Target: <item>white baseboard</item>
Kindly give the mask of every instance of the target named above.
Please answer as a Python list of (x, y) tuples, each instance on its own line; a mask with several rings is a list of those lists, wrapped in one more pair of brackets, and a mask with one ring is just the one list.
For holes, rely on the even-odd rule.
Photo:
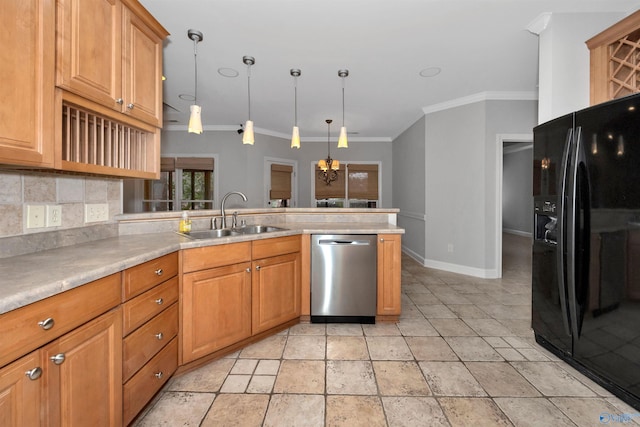
[(418, 262), (422, 265), (424, 265), (425, 259), (424, 257), (411, 250), (404, 246), (402, 246), (402, 252)]
[(460, 265), (433, 260), (425, 260), (423, 264), (425, 267), (437, 269), (460, 274), (482, 278), (492, 279), (502, 277), (496, 269), (482, 269)]

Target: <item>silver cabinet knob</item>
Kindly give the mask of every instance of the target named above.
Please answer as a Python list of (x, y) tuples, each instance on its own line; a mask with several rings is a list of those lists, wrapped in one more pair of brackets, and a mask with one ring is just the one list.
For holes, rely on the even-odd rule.
[(155, 334), (155, 336), (158, 340), (162, 340), (164, 336), (162, 332), (158, 332), (160, 333)]
[(133, 103), (129, 103), (128, 105), (127, 103), (127, 107), (130, 111), (131, 110), (134, 108), (134, 104)]
[(124, 101), (122, 98), (117, 98), (115, 101), (117, 104), (122, 105)]
[(64, 353), (60, 353), (50, 357), (50, 359), (53, 363), (57, 365), (61, 365), (65, 360), (65, 355)]
[(247, 273), (250, 273), (251, 271), (250, 267), (249, 269), (248, 267), (246, 270)]
[(164, 301), (163, 298), (159, 298), (155, 300), (155, 303), (159, 305), (162, 305)]
[(54, 326), (54, 322), (55, 323), (53, 318), (48, 318), (38, 322), (38, 325), (44, 330), (49, 330)]
[(384, 238), (380, 238), (380, 242), (384, 242)]
[(158, 276), (162, 276), (163, 272), (163, 270), (164, 269), (160, 268), (156, 270), (155, 269), (155, 274)]
[(31, 380), (36, 380), (40, 378), (42, 374), (42, 369), (39, 367), (37, 367), (25, 372), (25, 375)]
[(157, 379), (161, 379), (163, 377), (163, 373), (164, 372), (160, 371), (154, 374), (154, 375)]
[(258, 266), (256, 266), (256, 270), (258, 271), (262, 269), (261, 268), (258, 264)]

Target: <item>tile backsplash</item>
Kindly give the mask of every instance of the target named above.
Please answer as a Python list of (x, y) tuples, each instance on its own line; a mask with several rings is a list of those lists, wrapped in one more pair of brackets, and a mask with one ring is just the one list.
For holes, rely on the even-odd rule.
[[(58, 232), (73, 229), (73, 233), (83, 234), (81, 228), (95, 229), (99, 226), (115, 224), (114, 217), (122, 212), (121, 189), (121, 179), (47, 173), (35, 173), (6, 170), (0, 170), (0, 238), (25, 236), (40, 233)], [(43, 212), (46, 217), (47, 207), (57, 207), (60, 214), (61, 224), (47, 227), (45, 222), (44, 227), (37, 226), (32, 228), (27, 227), (29, 206), (44, 206)], [(89, 223), (85, 223), (85, 208), (87, 204), (97, 204), (108, 207), (107, 220)]]

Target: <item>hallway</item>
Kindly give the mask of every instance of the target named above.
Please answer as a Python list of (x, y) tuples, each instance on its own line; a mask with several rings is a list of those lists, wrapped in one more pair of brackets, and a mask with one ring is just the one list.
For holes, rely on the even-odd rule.
[(528, 238), (504, 235), (503, 279), (481, 279), (425, 268), (405, 255), (402, 274), (403, 312), (400, 322), (371, 325), (347, 324), (300, 324), (196, 370), (172, 379), (134, 424), (138, 426), (424, 426), (599, 426), (601, 414), (622, 415), (638, 412), (535, 344), (530, 326), (531, 270), (530, 242)]

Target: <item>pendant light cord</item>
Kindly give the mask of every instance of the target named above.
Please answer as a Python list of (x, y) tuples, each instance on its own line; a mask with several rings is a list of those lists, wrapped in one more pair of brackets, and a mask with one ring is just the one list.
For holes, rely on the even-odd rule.
[(251, 94), (250, 89), (251, 69), (251, 64), (247, 64), (247, 77), (248, 97), (248, 119), (251, 120)]
[(194, 37), (194, 53), (195, 73), (195, 82), (194, 101), (194, 105), (197, 105), (197, 100), (198, 76), (197, 55), (197, 47), (198, 39)]
[(298, 80), (297, 76), (295, 77), (294, 78), (294, 126), (297, 126), (297, 78)]

